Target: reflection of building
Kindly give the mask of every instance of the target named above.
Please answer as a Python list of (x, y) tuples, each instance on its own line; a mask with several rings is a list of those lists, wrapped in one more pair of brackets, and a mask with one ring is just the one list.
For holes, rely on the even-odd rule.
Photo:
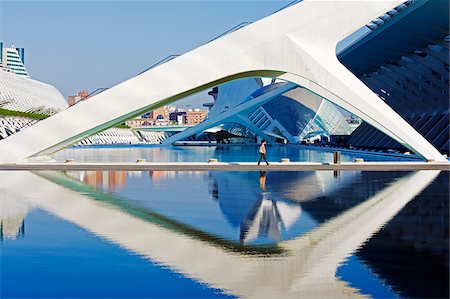
[(88, 171), (85, 175), (83, 182), (89, 185), (96, 187), (101, 187), (101, 186), (105, 187), (109, 190), (113, 190), (126, 184), (126, 171), (98, 171), (92, 172)]
[(7, 239), (15, 239), (19, 236), (23, 236), (25, 231), (24, 226), (24, 220), (25, 214), (20, 214), (15, 217), (16, 218), (11, 218), (1, 219), (0, 222), (0, 240)]
[(79, 171), (75, 172), (68, 172), (67, 174), (80, 180), (86, 184), (96, 188), (103, 188), (107, 190), (113, 190), (125, 185), (126, 183), (126, 171), (84, 171), (80, 172)]
[(171, 178), (175, 177), (175, 172), (171, 171), (149, 171), (149, 176), (152, 181), (154, 181), (158, 180)]
[[(449, 290), (448, 286), (449, 278), (449, 198), (447, 193), (449, 189), (449, 172), (441, 172), (439, 176), (428, 186), (426, 190), (411, 201), (376, 235), (356, 254), (364, 263), (369, 265), (378, 276), (390, 285), (394, 285), (398, 293), (405, 298), (449, 298)], [(394, 267), (390, 261), (397, 261)], [(434, 273), (428, 272), (431, 267)], [(414, 272), (414, 278), (410, 275)]]
[[(299, 219), (301, 214), (301, 208), (298, 203), (287, 202), (281, 197), (276, 194), (272, 194), (263, 190), (265, 187), (265, 175), (258, 176), (254, 173), (217, 173), (213, 172), (211, 176), (210, 192), (213, 198), (218, 201), (219, 207), (229, 223), (240, 231), (239, 239), (241, 243), (246, 245), (254, 243), (273, 243), (282, 240), (285, 235)], [(246, 187), (237, 189), (229, 187), (232, 186), (239, 186), (244, 183)]]
[[(318, 199), (329, 196), (346, 198), (352, 193), (346, 190), (353, 188), (353, 182), (359, 182), (360, 172), (343, 172), (339, 178), (334, 177), (332, 172), (293, 172), (259, 173), (259, 179), (257, 173), (225, 173), (211, 172), (210, 194), (218, 203), (221, 211), (231, 225), (240, 230), (240, 241), (247, 245), (256, 242), (273, 242), (282, 239), (288, 234), (295, 229), (297, 223), (302, 219), (323, 222), (321, 217), (311, 218), (305, 206), (310, 207), (320, 206)], [(342, 210), (332, 209), (325, 209), (335, 216)], [(346, 208), (356, 205), (357, 201), (347, 204)], [(361, 193), (357, 200), (363, 200), (365, 193)], [(229, 186), (246, 186), (237, 189)], [(342, 200), (345, 204), (346, 200)]]
[(24, 48), (17, 48), (12, 44), (10, 48), (3, 47), (3, 43), (0, 41), (0, 70), (13, 73), (19, 76), (29, 77), (24, 65), (25, 59), (25, 52)]
[[(448, 294), (448, 288), (443, 290), (442, 286), (448, 286), (448, 271), (449, 205), (448, 190), (449, 180), (449, 172), (441, 172), (431, 185), (407, 204), (380, 232), (372, 237), (356, 254), (379, 277), (389, 285), (396, 286), (396, 290), (401, 293), (403, 297), (414, 298), (449, 297), (441, 294)], [(317, 197), (317, 199), (302, 202), (302, 211), (306, 212), (320, 223), (328, 221), (365, 201), (368, 197), (372, 197), (381, 191), (401, 180), (407, 174), (400, 172), (384, 172), (381, 176), (380, 172), (361, 172), (357, 177), (337, 189)], [(299, 188), (288, 193), (291, 197), (296, 194), (308, 193), (308, 188), (304, 189)], [(288, 189), (294, 182), (286, 182), (283, 188)], [(435, 272), (430, 276), (429, 270), (432, 264)], [(287, 175), (279, 181), (288, 181)], [(440, 294), (435, 296), (431, 294)]]
[(289, 204), (281, 201), (274, 201), (269, 198), (269, 194), (267, 192), (263, 192), (260, 201), (259, 199), (242, 223), (240, 229), (240, 242), (244, 244), (248, 244), (262, 236), (267, 238), (275, 242), (280, 242), (282, 239), (281, 230), (283, 229), (287, 231), (297, 221), (301, 214), (301, 207), (298, 205)]
[[(238, 297), (303, 298), (337, 298), (363, 297), (364, 290), (359, 291), (344, 280), (336, 272), (337, 268), (344, 264), (355, 251), (365, 246), (366, 242), (397, 214), (400, 209), (417, 195), (435, 178), (436, 172), (425, 171), (409, 174), (383, 189), (376, 191), (381, 195), (367, 198), (354, 208), (319, 226), (314, 230), (278, 244), (280, 250), (249, 256), (244, 253), (254, 253), (254, 247), (234, 247), (236, 250), (225, 247), (223, 242), (192, 229), (158, 213), (145, 214), (142, 209), (114, 196), (92, 198), (81, 192), (76, 187), (64, 186), (61, 173), (50, 173), (47, 182), (33, 173), (13, 173), (0, 177), (5, 189), (29, 199), (36, 203), (41, 208), (105, 240), (170, 269), (185, 276), (193, 278), (201, 283), (212, 285)], [(414, 277), (414, 270), (401, 273), (405, 281), (427, 290), (420, 279), (427, 278), (434, 279), (435, 269), (428, 267), (430, 271), (426, 277)], [(378, 278), (366, 264), (362, 263), (353, 268), (367, 270), (369, 280)], [(15, 183), (19, 176), (23, 186)], [(363, 180), (354, 183), (365, 185)], [(395, 288), (395, 283), (387, 286)], [(42, 197), (35, 197), (36, 192)], [(383, 263), (383, 267), (391, 266)], [(443, 285), (448, 286), (448, 280)]]
[(24, 219), (28, 212), (29, 208), (27, 204), (23, 201), (15, 199), (11, 195), (0, 198), (0, 240), (7, 239), (15, 239), (20, 236), (24, 236), (25, 228)]

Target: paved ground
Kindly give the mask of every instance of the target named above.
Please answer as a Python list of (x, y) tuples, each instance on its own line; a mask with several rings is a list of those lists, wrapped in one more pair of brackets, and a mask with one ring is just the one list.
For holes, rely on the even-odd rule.
[(271, 163), (269, 166), (263, 165), (258, 166), (255, 162), (245, 162), (225, 163), (221, 162), (203, 163), (199, 162), (167, 163), (149, 163), (145, 162), (129, 163), (78, 163), (74, 162), (62, 163), (50, 162), (48, 163), (36, 163), (4, 164), (0, 165), (0, 170), (26, 170), (30, 171), (41, 170), (123, 170), (138, 171), (149, 170), (172, 171), (304, 171), (327, 170), (355, 170), (388, 171), (403, 171), (426, 170), (450, 170), (450, 163), (424, 162), (350, 162), (338, 164), (328, 163), (298, 162), (293, 162), (281, 163), (283, 162)]

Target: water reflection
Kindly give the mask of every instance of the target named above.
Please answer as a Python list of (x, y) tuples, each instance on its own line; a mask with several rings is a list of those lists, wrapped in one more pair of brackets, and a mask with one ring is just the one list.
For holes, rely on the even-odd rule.
[[(76, 148), (67, 148), (52, 155), (52, 159), (62, 162), (69, 158), (73, 158), (77, 161), (92, 162), (132, 162), (142, 158), (150, 162), (204, 162), (211, 158), (216, 158), (224, 162), (254, 162), (258, 161), (259, 155), (258, 146), (248, 145), (189, 146), (177, 147), (169, 147), (157, 145), (131, 146), (122, 147), (114, 145), (112, 146), (82, 147)], [(283, 157), (288, 158), (292, 161), (304, 161), (327, 162), (333, 161), (333, 153), (294, 145), (275, 145), (271, 146), (267, 157), (269, 161), (278, 161)], [(342, 153), (342, 162), (348, 162), (352, 161), (356, 158), (362, 158), (366, 161), (375, 161), (398, 160), (398, 157), (392, 157), (361, 153), (350, 154), (348, 153)]]
[(210, 177), (212, 182), (210, 185), (212, 197), (218, 202), (221, 211), (232, 227), (238, 228), (239, 234), (239, 241), (243, 244), (268, 244), (291, 238), (314, 227), (317, 223), (311, 212), (302, 208), (304, 203), (329, 195), (334, 195), (344, 188), (359, 180), (360, 172), (345, 172), (338, 178), (334, 177), (332, 172), (234, 172), (211, 172)]
[(274, 242), (280, 242), (282, 239), (281, 230), (288, 230), (296, 221), (300, 217), (301, 209), (299, 205), (294, 205), (271, 199), (271, 193), (266, 191), (266, 172), (260, 172), (259, 181), (261, 192), (259, 197), (242, 221), (240, 228), (240, 235), (239, 239), (242, 244), (248, 244), (255, 240), (259, 237), (266, 238)]
[(9, 194), (5, 192), (0, 192), (0, 240), (7, 239), (15, 239), (19, 237), (23, 237), (25, 232), (24, 220), (30, 208), (28, 204), (21, 200), (14, 199), (16, 196)]
[(358, 251), (357, 256), (363, 263), (368, 264), (374, 273), (393, 288), (399, 296), (410, 298), (449, 298), (449, 199), (448, 195), (449, 185), (449, 172), (442, 172), (430, 185), (426, 190), (417, 196), (411, 201), (385, 226), (375, 235)]
[(79, 180), (80, 181), (88, 185), (96, 188), (100, 188), (104, 189), (108, 191), (112, 191), (119, 188), (124, 186), (126, 183), (126, 179), (127, 175), (126, 171), (68, 171), (67, 174), (68, 175)]
[[(20, 172), (0, 173), (3, 192), (17, 195), (29, 202), (132, 252), (168, 267), (172, 270), (234, 295), (244, 297), (297, 298), (301, 297), (318, 298), (361, 297), (361, 292), (336, 276), (337, 269), (381, 229), (414, 198), (424, 190), (439, 175), (438, 171), (419, 171), (393, 180), (382, 188), (373, 191), (373, 195), (330, 218), (312, 231), (277, 244), (283, 254), (243, 255), (237, 250), (228, 250), (196, 235), (183, 233), (183, 227), (172, 228), (160, 225), (157, 221), (149, 221), (134, 210), (129, 210), (107, 201), (84, 194), (66, 182), (63, 175), (54, 173), (41, 173), (37, 174)], [(271, 191), (259, 200), (271, 202), (267, 206), (263, 204), (256, 205), (256, 211), (280, 211), (279, 202), (274, 203), (269, 197), (273, 195), (271, 176), (266, 176), (265, 191), (257, 178), (256, 183), (258, 195)], [(275, 216), (269, 221), (269, 229), (275, 223), (283, 222), (283, 216)], [(220, 186), (220, 179), (215, 181), (218, 187), (218, 200), (223, 201), (221, 194), (226, 193)], [(266, 223), (262, 215), (258, 220), (252, 220), (251, 223)], [(321, 197), (328, 193), (327, 188), (323, 188)], [(302, 202), (302, 215), (305, 206), (310, 202)], [(301, 206), (293, 204), (293, 211)], [(251, 207), (244, 216), (250, 215)], [(254, 217), (248, 219), (258, 219), (256, 212)], [(308, 175), (303, 179), (311, 179)], [(258, 229), (258, 234), (264, 230)]]

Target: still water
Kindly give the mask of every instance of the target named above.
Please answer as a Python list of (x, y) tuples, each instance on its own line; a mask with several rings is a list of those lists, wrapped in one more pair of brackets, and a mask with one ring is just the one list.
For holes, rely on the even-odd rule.
[[(247, 162), (258, 161), (259, 156), (258, 151), (258, 147), (253, 145), (233, 145), (203, 146), (177, 146), (171, 147), (156, 145), (137, 145), (133, 146), (102, 146), (69, 148), (55, 154), (51, 157), (59, 162), (65, 161), (65, 159), (70, 158), (74, 159), (78, 162), (134, 162), (141, 157), (149, 162), (205, 162), (211, 158), (215, 158), (222, 162)], [(267, 159), (270, 161), (279, 161), (283, 158), (289, 158), (293, 161), (322, 162), (329, 162), (333, 161), (333, 153), (332, 149), (324, 150), (317, 150), (317, 148), (298, 145), (275, 145), (267, 145)], [(354, 161), (355, 158), (362, 158), (366, 161), (409, 160), (414, 160), (415, 156), (401, 155), (383, 155), (375, 153), (361, 151), (355, 152), (342, 154), (342, 161), (347, 162)]]
[[(234, 298), (328, 298), (351, 297), (396, 298), (448, 298), (449, 262), (448, 248), (449, 236), (449, 173), (436, 171), (402, 172), (222, 172), (169, 172), (80, 171), (76, 172), (0, 172), (1, 263), (0, 298)], [(118, 159), (126, 151), (129, 155), (152, 157), (160, 150), (167, 159), (177, 156), (180, 161), (192, 160), (199, 154), (203, 160), (211, 154), (211, 148), (195, 148), (196, 155), (189, 149), (141, 149), (71, 149), (56, 155), (55, 160), (76, 156), (77, 160), (94, 161), (100, 158), (106, 161)], [(240, 156), (235, 146), (222, 159), (254, 159), (254, 149), (242, 149)], [(316, 153), (317, 157), (328, 159), (328, 153)], [(292, 157), (306, 155), (292, 150)]]

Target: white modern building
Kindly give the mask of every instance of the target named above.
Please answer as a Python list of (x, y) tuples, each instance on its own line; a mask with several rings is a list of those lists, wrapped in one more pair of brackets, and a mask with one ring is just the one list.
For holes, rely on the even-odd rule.
[(9, 48), (3, 46), (3, 42), (0, 42), (0, 69), (4, 71), (11, 72), (17, 75), (25, 77), (29, 77), (28, 73), (24, 65), (25, 57), (25, 52), (24, 48), (16, 48), (13, 43)]
[[(53, 115), (69, 107), (63, 96), (58, 89), (53, 86), (30, 78), (24, 64), (25, 59), (23, 48), (16, 48), (13, 44), (10, 48), (3, 47), (3, 43), (0, 41), (0, 108), (16, 112), (33, 112), (48, 115)], [(35, 124), (40, 120), (24, 116), (18, 116), (0, 115), (0, 139), (3, 139), (19, 131)]]
[[(0, 41), (0, 108), (16, 112), (33, 112), (48, 115), (53, 115), (66, 109), (69, 106), (64, 97), (56, 87), (30, 78), (24, 66), (24, 48), (15, 48), (13, 44), (10, 48), (4, 48)], [(109, 144), (122, 143), (128, 144), (133, 143), (138, 143), (140, 139), (127, 129), (117, 129), (113, 128), (90, 137), (84, 140), (80, 141), (79, 145)], [(0, 140), (6, 138), (39, 122), (39, 119), (32, 118), (27, 116), (12, 116), (0, 114)]]
[[(0, 71), (0, 108), (13, 111), (26, 112), (34, 112), (49, 115), (55, 114), (68, 108), (68, 104), (58, 89), (51, 85), (26, 77), (17, 75), (13, 72), (4, 71)], [(119, 129), (113, 128), (90, 137), (84, 140), (80, 141), (79, 145), (110, 144), (122, 143), (127, 144), (140, 142), (139, 138), (127, 129)], [(4, 116), (0, 115), (0, 140), (38, 123), (39, 119), (21, 116)]]
[(0, 71), (0, 108), (17, 111), (28, 112), (37, 112), (50, 115), (54, 114), (67, 108), (68, 104), (58, 89), (51, 85), (22, 76), (17, 75), (11, 72)]
[[(48, 115), (53, 115), (67, 108), (68, 105), (63, 96), (54, 86), (31, 79), (22, 75), (18, 75), (11, 71), (6, 71), (3, 68), (0, 72), (0, 108), (3, 109), (18, 112), (33, 112)], [(3, 139), (13, 134), (37, 123), (39, 119), (32, 118), (24, 116), (12, 116), (0, 114), (0, 139)]]

